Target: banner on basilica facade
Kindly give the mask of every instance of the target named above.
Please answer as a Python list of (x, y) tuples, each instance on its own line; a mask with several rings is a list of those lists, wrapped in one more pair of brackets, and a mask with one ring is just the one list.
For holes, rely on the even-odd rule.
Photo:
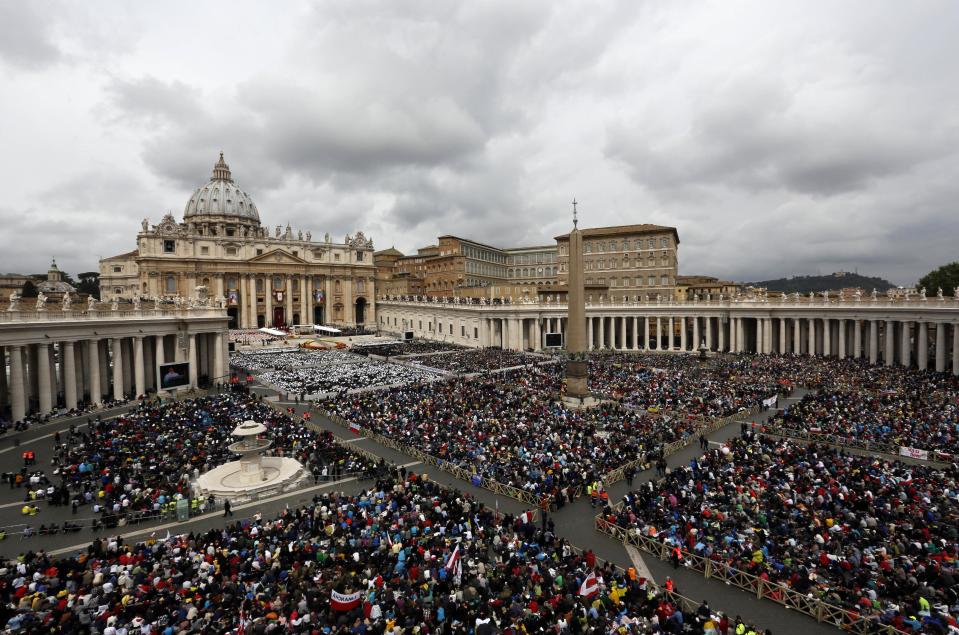
[(325, 292), (322, 290), (316, 290), (315, 294), (315, 298), (317, 303), (323, 303), (325, 299)]
[(238, 291), (229, 291), (227, 294), (228, 305), (238, 305)]

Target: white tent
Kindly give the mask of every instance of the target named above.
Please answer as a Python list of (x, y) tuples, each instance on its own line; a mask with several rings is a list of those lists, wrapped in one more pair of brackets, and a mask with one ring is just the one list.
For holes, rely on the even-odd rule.
[(318, 325), (314, 325), (313, 327), (315, 331), (332, 334), (340, 334), (342, 331), (338, 329), (330, 327)]
[(273, 336), (282, 337), (287, 335), (285, 332), (275, 329), (265, 327), (259, 329), (259, 331)]

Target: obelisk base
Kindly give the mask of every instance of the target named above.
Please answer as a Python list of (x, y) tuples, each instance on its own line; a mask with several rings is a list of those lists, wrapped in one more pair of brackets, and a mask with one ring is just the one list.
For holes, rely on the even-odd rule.
[(566, 394), (568, 397), (583, 398), (590, 395), (588, 387), (588, 362), (584, 360), (571, 360), (567, 362), (566, 373)]

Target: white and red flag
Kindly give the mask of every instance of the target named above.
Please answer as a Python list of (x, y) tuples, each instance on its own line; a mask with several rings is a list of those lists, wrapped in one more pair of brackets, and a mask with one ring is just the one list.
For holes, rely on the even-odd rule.
[(598, 593), (599, 589), (598, 581), (594, 572), (591, 572), (583, 581), (580, 587), (579, 594), (580, 596), (589, 597)]
[(356, 592), (349, 594), (342, 594), (331, 589), (330, 608), (336, 611), (349, 611), (359, 606), (362, 598), (362, 592)]

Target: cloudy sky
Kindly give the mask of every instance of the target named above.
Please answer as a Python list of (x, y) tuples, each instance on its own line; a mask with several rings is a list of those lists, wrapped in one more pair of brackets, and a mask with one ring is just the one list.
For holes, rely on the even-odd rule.
[(393, 245), (406, 252), (449, 232), (504, 246), (547, 243), (570, 227), (570, 200), (577, 197), (583, 226), (650, 222), (677, 226), (681, 238), (680, 271), (751, 280), (788, 274), (856, 269), (908, 285), (933, 267), (959, 258), (959, 2), (862, 1), (734, 2), (406, 1), (82, 3), (0, 1), (0, 271), (43, 272), (52, 256), (70, 273), (95, 269), (97, 259), (130, 250), (143, 217), (156, 222), (169, 210), (179, 217), (193, 189), (205, 183), (222, 149), (238, 183), (252, 195), (264, 222), (341, 236), (362, 229), (380, 249)]

